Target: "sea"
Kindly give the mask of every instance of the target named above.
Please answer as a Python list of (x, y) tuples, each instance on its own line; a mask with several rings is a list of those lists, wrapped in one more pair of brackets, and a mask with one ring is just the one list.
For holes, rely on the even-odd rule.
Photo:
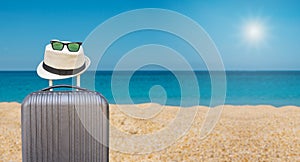
[[(89, 71), (81, 76), (81, 87), (94, 90), (100, 93), (112, 104), (135, 104), (152, 102), (166, 105), (177, 106), (182, 106), (183, 100), (186, 106), (192, 106), (196, 103), (199, 105), (209, 106), (214, 99), (212, 95), (212, 81), (213, 75), (207, 71), (201, 71), (187, 72), (183, 71), (174, 73), (169, 71), (137, 71), (133, 72), (127, 71), (116, 72), (108, 71), (103, 71), (91, 72)], [(225, 85), (223, 79), (221, 84), (226, 86), (224, 100), (224, 104), (231, 105), (272, 105), (277, 107), (289, 105), (300, 106), (300, 71), (225, 71)], [(0, 71), (0, 102), (17, 102), (21, 103), (26, 96), (32, 92), (40, 90), (48, 86), (48, 81), (39, 77), (35, 71)], [(71, 84), (76, 85), (74, 77), (73, 79), (57, 80), (53, 81), (55, 85), (64, 84)], [(225, 89), (214, 89), (214, 91), (222, 91)], [(65, 89), (57, 89), (60, 90), (67, 90)]]

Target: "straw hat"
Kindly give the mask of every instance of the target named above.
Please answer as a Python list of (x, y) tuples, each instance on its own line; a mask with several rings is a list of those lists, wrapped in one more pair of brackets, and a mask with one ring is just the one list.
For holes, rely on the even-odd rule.
[(81, 45), (80, 48), (77, 52), (70, 52), (66, 46), (66, 44), (61, 51), (55, 50), (54, 51), (50, 43), (45, 47), (44, 60), (38, 65), (37, 70), (37, 74), (42, 78), (51, 80), (64, 79), (73, 77), (81, 74), (86, 71), (90, 64), (90, 59), (84, 55), (84, 51)]

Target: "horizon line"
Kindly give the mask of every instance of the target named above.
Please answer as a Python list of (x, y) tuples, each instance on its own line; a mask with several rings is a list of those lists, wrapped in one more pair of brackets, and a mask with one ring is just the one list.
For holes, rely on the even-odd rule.
[[(228, 72), (286, 72), (295, 71), (295, 72), (299, 71), (300, 73), (300, 69), (298, 70), (292, 70), (277, 69), (273, 70), (211, 70), (211, 72), (223, 72), (221, 71)], [(37, 70), (0, 70), (0, 72), (34, 72)], [(121, 72), (132, 72), (133, 70), (96, 70), (96, 72), (114, 72), (112, 71)], [(152, 70), (143, 69), (139, 70), (134, 70), (136, 71), (147, 71), (152, 72), (150, 71), (165, 72), (169, 71), (171, 70), (162, 70), (154, 69)], [(209, 72), (209, 70), (191, 70), (194, 72)], [(181, 72), (191, 71), (189, 70), (173, 70), (172, 71), (176, 71), (178, 72), (183, 71)], [(89, 70), (85, 71), (88, 72), (93, 72), (95, 71)]]

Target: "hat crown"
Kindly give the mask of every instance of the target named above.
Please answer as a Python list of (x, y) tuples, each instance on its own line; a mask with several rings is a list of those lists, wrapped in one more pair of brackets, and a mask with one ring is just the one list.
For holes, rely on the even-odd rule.
[(76, 69), (82, 66), (85, 62), (84, 52), (82, 47), (80, 47), (79, 51), (75, 52), (69, 52), (66, 46), (64, 46), (63, 50), (59, 51), (57, 50), (53, 50), (51, 44), (48, 44), (45, 49), (44, 59), (44, 63), (49, 66), (56, 69), (69, 70)]

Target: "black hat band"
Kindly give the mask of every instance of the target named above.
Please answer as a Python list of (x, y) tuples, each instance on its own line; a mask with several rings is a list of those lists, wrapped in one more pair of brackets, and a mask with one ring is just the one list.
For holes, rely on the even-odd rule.
[(65, 69), (57, 69), (52, 67), (48, 65), (43, 62), (43, 68), (49, 72), (60, 75), (73, 75), (78, 73), (85, 69), (86, 65), (85, 62), (81, 67), (74, 69), (67, 70)]

